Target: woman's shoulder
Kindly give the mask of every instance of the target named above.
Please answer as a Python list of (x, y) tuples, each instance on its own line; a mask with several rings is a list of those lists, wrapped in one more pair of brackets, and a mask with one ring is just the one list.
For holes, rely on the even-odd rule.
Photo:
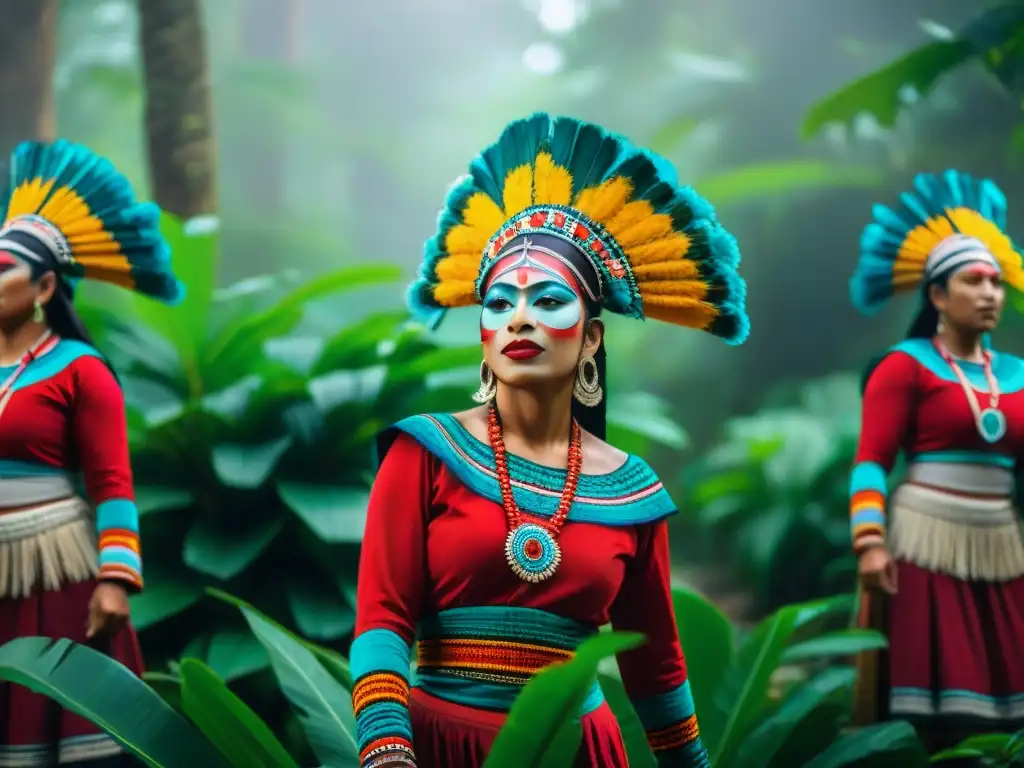
[(621, 470), (629, 463), (641, 464), (646, 470), (651, 471), (644, 461), (625, 452), (602, 439), (588, 432), (583, 433), (582, 447), (584, 455), (583, 473), (588, 475), (597, 476), (613, 475)]

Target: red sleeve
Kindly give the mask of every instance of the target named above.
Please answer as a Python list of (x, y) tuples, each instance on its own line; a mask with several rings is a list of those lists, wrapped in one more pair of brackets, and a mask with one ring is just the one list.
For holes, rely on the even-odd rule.
[(618, 663), (624, 685), (644, 726), (649, 742), (662, 766), (704, 766), (709, 764), (706, 750), (701, 741), (683, 653), (679, 640), (672, 598), (668, 531), (666, 521), (659, 522), (639, 527), (636, 557), (628, 565), (625, 579), (611, 611), (613, 629), (640, 632), (646, 635), (647, 643), (640, 648), (621, 654)]
[(885, 514), (887, 495), (887, 476), (908, 436), (913, 419), (920, 366), (911, 356), (895, 352), (886, 356), (870, 375), (863, 397), (861, 432), (850, 482), (851, 534), (855, 551), (884, 542), (886, 526)]
[(408, 714), (411, 646), (414, 639), (428, 581), (425, 552), (427, 523), (434, 493), (434, 460), (429, 452), (408, 435), (400, 434), (384, 457), (371, 490), (358, 576), (355, 638), (350, 649), (350, 669), (354, 683), (353, 700), (362, 766), (386, 757), (394, 759), (393, 766), (414, 765), (411, 727)]
[(122, 390), (107, 364), (99, 357), (83, 356), (74, 362), (72, 368), (74, 392), (72, 429), (87, 494), (96, 511), (99, 540), (99, 578), (121, 582), (133, 589), (142, 589), (142, 573), (137, 509), (135, 505), (127, 433), (125, 406)]

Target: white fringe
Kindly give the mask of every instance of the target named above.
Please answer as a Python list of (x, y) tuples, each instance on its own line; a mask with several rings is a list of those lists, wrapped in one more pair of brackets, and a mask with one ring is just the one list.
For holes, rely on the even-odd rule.
[(95, 577), (98, 572), (97, 542), (92, 519), (88, 507), (82, 499), (72, 498), (12, 513), (0, 513), (0, 598), (27, 598), (38, 585), (47, 590), (58, 590), (64, 584), (81, 582)]
[(996, 582), (1008, 581), (1024, 575), (1024, 542), (1019, 518), (1009, 499), (980, 499), (951, 494), (911, 484), (900, 485), (892, 497), (890, 507), (889, 547), (894, 556), (932, 571), (946, 573), (960, 579)]

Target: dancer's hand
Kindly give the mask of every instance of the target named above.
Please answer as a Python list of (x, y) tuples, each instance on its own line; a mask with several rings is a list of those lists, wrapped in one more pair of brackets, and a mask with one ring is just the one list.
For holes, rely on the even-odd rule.
[(890, 595), (895, 595), (898, 587), (897, 578), (897, 567), (895, 561), (885, 546), (879, 545), (867, 548), (860, 556), (858, 571), (863, 587), (871, 589), (879, 589)]
[(130, 615), (127, 590), (122, 586), (114, 582), (100, 582), (96, 587), (90, 600), (86, 634), (86, 638), (90, 640), (98, 636), (111, 637), (127, 624)]

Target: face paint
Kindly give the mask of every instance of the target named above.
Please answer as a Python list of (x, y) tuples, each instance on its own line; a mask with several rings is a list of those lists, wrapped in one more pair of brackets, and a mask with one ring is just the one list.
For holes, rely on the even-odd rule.
[(31, 277), (31, 269), (23, 260), (12, 254), (6, 251), (0, 251), (0, 285), (7, 283), (20, 278), (22, 279)]
[(570, 339), (580, 335), (583, 317), (583, 303), (573, 277), (558, 261), (544, 255), (530, 254), (528, 260), (519, 255), (508, 257), (509, 263), (495, 265), (494, 272), (495, 276), (484, 296), (481, 317), (481, 339), (486, 344), (501, 329), (508, 326), (519, 307), (524, 306), (526, 323), (540, 329), (554, 340)]
[(970, 274), (974, 274), (983, 277), (1000, 277), (1000, 271), (988, 263), (982, 262), (976, 262), (964, 266), (961, 271)]

